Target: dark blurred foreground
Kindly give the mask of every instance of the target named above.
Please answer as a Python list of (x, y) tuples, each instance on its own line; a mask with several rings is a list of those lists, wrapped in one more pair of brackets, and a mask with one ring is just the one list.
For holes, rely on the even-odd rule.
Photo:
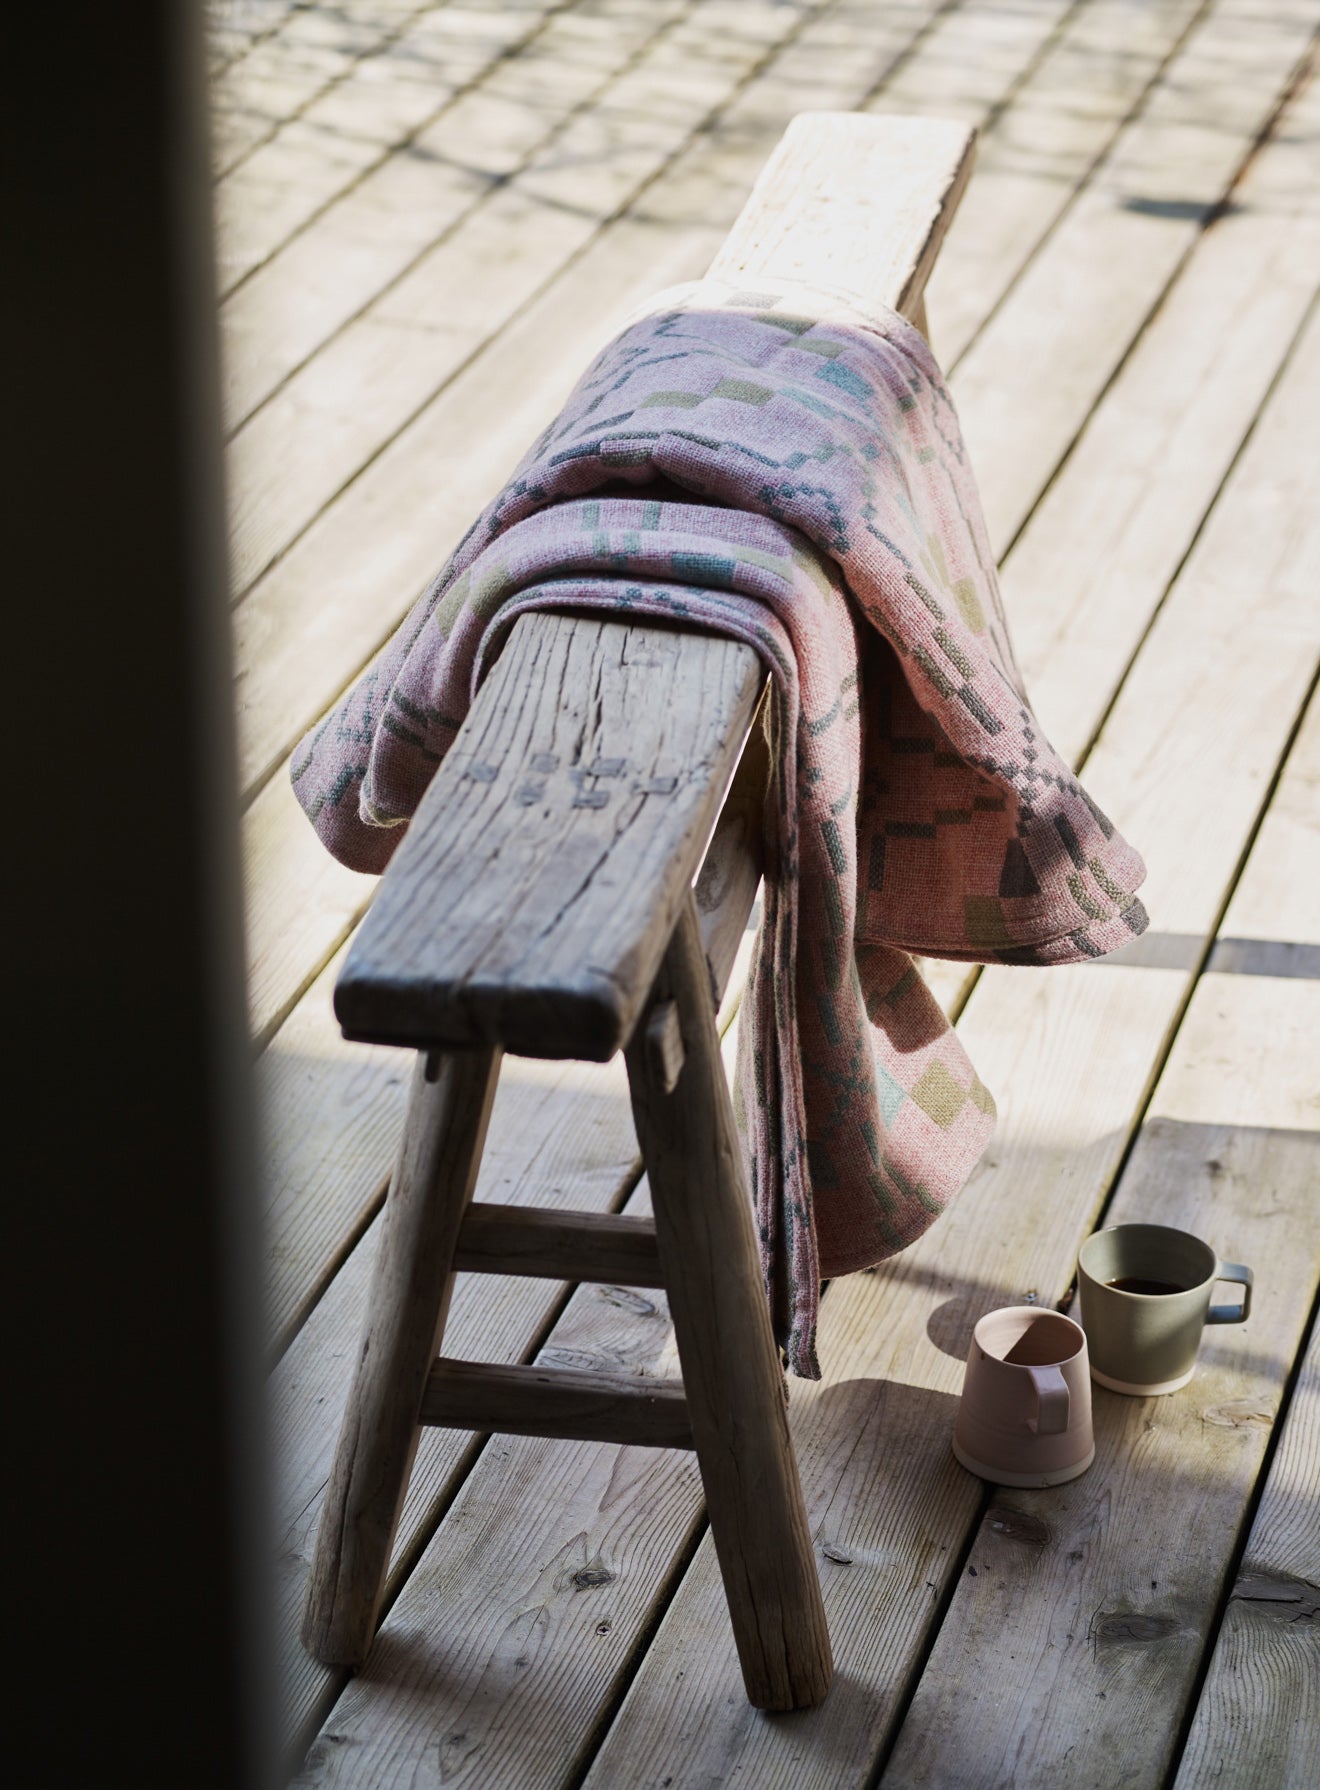
[(24, 1660), (4, 1747), (6, 1769), (24, 1786), (256, 1786), (268, 1782), (262, 1700), (268, 1681), (260, 1590), (263, 1471), (253, 1355), (257, 1208), (247, 1086), (214, 352), (214, 322), (199, 6), (164, 0), (128, 9), (84, 3), (14, 14), (6, 48), (6, 337), (10, 358), (6, 655), (11, 906), (4, 936), (3, 983), (10, 1088), (7, 1285), (11, 1656)]

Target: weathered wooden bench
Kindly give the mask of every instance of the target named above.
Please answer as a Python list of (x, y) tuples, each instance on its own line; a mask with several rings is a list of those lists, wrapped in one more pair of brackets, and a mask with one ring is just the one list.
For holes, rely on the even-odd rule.
[[(551, 614), (522, 616), (415, 816), (344, 965), (334, 1003), (347, 1037), (417, 1048), (419, 1055), (374, 1270), (367, 1325), (321, 1520), (304, 1621), (305, 1645), (325, 1663), (357, 1666), (369, 1648), (421, 1425), (696, 1449), (748, 1698), (777, 1711), (818, 1704), (829, 1688), (832, 1660), (715, 1018), (760, 881), (759, 827), (767, 770), (762, 732), (754, 723), (766, 676), (753, 650), (729, 639), (655, 625)], [(893, 306), (924, 327), (923, 288), (971, 167), (972, 133), (945, 121), (819, 113), (794, 120), (710, 272), (721, 279), (797, 278)], [(471, 1202), (502, 1052), (604, 1061), (623, 1048), (655, 1220), (547, 1212)], [(665, 1288), (673, 1321), (683, 1383), (594, 1372), (465, 1363), (439, 1355), (454, 1274), (457, 1270)]]

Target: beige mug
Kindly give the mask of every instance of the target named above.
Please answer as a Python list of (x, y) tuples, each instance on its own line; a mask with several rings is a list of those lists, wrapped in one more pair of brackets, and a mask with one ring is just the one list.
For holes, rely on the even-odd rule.
[[(1116, 1226), (1093, 1234), (1080, 1249), (1078, 1275), (1081, 1323), (1087, 1335), (1092, 1378), (1111, 1390), (1140, 1397), (1174, 1392), (1191, 1381), (1204, 1325), (1245, 1322), (1251, 1311), (1252, 1273), (1245, 1265), (1221, 1261), (1210, 1245), (1189, 1233), (1161, 1225), (1135, 1223)], [(1218, 1280), (1239, 1284), (1243, 1290), (1240, 1303), (1211, 1306), (1212, 1291)]]
[(1013, 1487), (1053, 1486), (1075, 1478), (1091, 1465), (1094, 1455), (1086, 1336), (1074, 1321), (1048, 1308), (1020, 1306), (995, 1310), (978, 1320), (969, 1352), (953, 1441), (954, 1456), (969, 1471), (990, 1482)]

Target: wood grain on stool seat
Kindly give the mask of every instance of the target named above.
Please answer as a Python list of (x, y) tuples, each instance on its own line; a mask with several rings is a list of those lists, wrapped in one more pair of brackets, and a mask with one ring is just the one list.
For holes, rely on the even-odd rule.
[(348, 1037), (421, 1047), (500, 1043), (523, 1055), (608, 1060), (630, 1037), (733, 775), (765, 678), (756, 653), (738, 641), (662, 627), (548, 613), (523, 616), (429, 789), (355, 940), (335, 991), (336, 1013)]

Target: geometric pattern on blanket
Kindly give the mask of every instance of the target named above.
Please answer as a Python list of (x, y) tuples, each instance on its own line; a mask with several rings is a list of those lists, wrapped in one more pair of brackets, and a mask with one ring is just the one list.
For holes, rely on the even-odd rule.
[(922, 335), (894, 312), (786, 281), (743, 292), (710, 280), (662, 296), (605, 348), (371, 666), (294, 754), (294, 788), (329, 850), (356, 869), (382, 870), (518, 613), (560, 607), (644, 614), (721, 632), (752, 644), (771, 673), (771, 784), (765, 813), (766, 877), (761, 925), (739, 1031), (735, 1093), (775, 1329), (793, 1371), (813, 1378), (820, 1279), (878, 1262), (919, 1237), (971, 1174), (991, 1135), (995, 1106), (909, 954), (1038, 966), (1099, 957), (1143, 930), (1142, 864), (1047, 742), (1028, 704), (1011, 649), (988, 539), (952, 402)]

